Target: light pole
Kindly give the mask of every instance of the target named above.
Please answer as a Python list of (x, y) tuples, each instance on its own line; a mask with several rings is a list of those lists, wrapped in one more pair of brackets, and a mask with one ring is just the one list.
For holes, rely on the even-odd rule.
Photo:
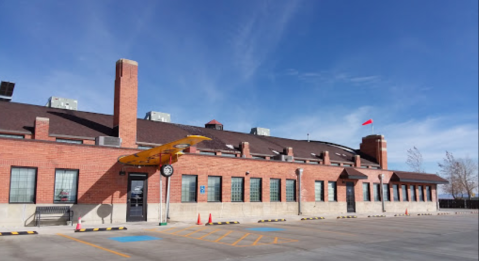
[(301, 178), (303, 171), (303, 169), (302, 168), (298, 168), (296, 171), (298, 176), (298, 215), (302, 215), (301, 208)]
[(385, 207), (384, 190), (383, 182), (384, 176), (384, 174), (380, 174), (379, 176), (380, 180), (380, 189), (382, 205), (382, 212), (386, 212)]

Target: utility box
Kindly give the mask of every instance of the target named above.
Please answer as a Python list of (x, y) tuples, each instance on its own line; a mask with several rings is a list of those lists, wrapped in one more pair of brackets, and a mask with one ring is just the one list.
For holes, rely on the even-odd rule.
[(145, 117), (146, 120), (156, 121), (165, 122), (171, 122), (171, 118), (170, 114), (166, 113), (159, 112), (153, 111), (151, 111), (147, 113)]
[(252, 128), (250, 134), (266, 136), (270, 136), (270, 129), (265, 128), (255, 127), (256, 128)]
[(52, 96), (53, 97), (50, 97), (46, 105), (46, 107), (64, 109), (73, 110), (77, 110), (78, 108), (78, 101), (73, 99), (64, 98)]

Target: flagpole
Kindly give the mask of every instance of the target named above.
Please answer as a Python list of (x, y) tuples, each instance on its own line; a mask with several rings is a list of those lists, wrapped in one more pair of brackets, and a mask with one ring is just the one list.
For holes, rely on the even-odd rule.
[(372, 134), (374, 134), (374, 123), (371, 124), (372, 128)]

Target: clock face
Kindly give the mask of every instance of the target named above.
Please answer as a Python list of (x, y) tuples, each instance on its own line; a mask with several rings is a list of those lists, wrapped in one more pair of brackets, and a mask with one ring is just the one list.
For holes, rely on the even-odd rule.
[(168, 177), (172, 175), (174, 171), (173, 167), (171, 165), (167, 164), (162, 166), (160, 171), (163, 176)]

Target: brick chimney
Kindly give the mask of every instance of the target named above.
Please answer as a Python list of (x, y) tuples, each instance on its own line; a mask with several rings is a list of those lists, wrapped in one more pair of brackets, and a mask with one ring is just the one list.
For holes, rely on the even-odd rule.
[(125, 59), (121, 59), (116, 62), (115, 92), (114, 101), (114, 118), (113, 123), (115, 135), (122, 139), (122, 147), (136, 147), (137, 129), (137, 106), (138, 84), (138, 63), (135, 61)]
[(372, 159), (377, 161), (382, 169), (387, 169), (387, 144), (385, 139), (383, 135), (368, 135), (370, 136), (363, 137), (360, 146), (360, 152), (365, 155)]
[(326, 165), (331, 165), (330, 157), (329, 152), (329, 151), (323, 151), (322, 156), (323, 154), (323, 164)]
[(241, 157), (246, 158), (251, 158), (250, 149), (249, 143), (247, 142), (242, 142), (240, 143)]
[(48, 140), (53, 141), (54, 139), (53, 137), (49, 137), (49, 118), (40, 117), (36, 117), (34, 124), (34, 132), (33, 139), (40, 140)]

